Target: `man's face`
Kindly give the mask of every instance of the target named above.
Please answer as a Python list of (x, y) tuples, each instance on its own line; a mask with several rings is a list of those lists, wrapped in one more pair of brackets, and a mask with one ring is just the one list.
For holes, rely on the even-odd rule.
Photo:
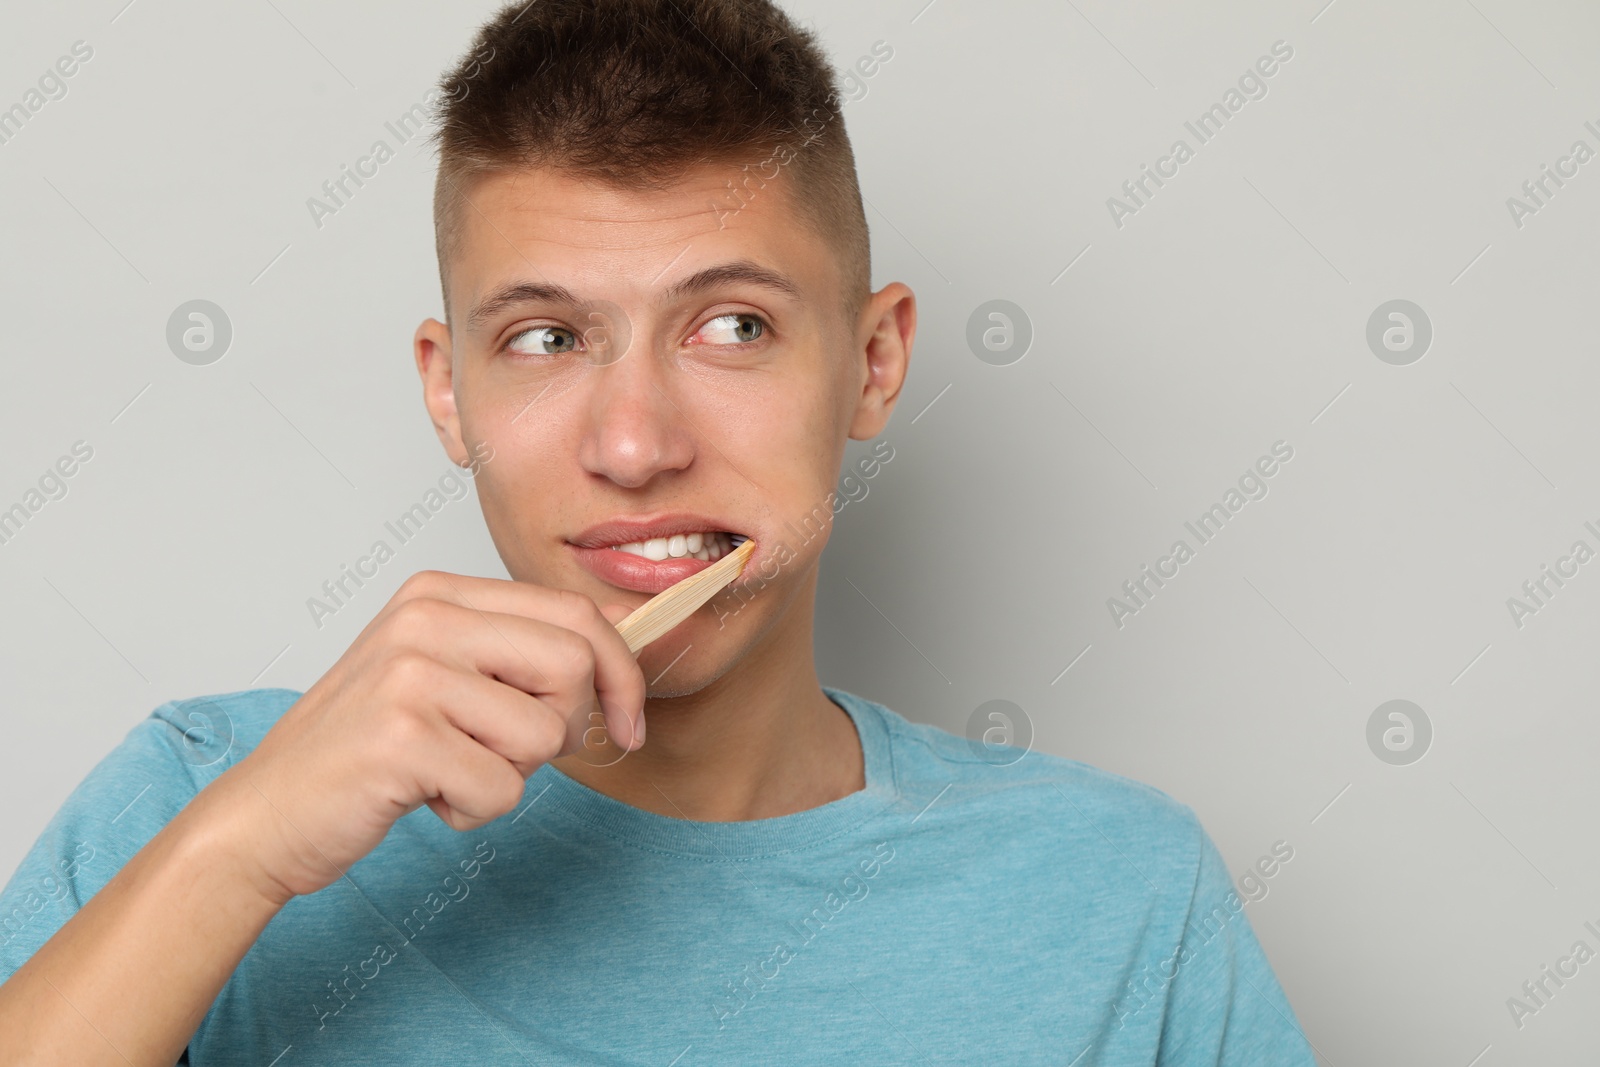
[[(600, 604), (633, 607), (706, 564), (693, 555), (656, 562), (662, 546), (645, 544), (643, 556), (610, 545), (653, 540), (662, 521), (685, 536), (666, 550), (687, 551), (703, 533), (701, 554), (711, 555), (725, 534), (741, 534), (757, 543), (739, 581), (639, 657), (649, 679), (692, 644), (650, 694), (663, 697), (694, 691), (722, 674), (769, 631), (812, 580), (832, 523), (831, 492), (851, 428), (864, 437), (860, 408), (868, 377), (859, 322), (845, 322), (839, 270), (829, 246), (798, 217), (780, 176), (739, 206), (724, 184), (737, 169), (706, 166), (665, 191), (626, 192), (540, 167), (481, 178), (468, 192), (461, 242), (448, 270), (452, 331), (430, 320), (417, 334), (428, 405), (453, 459), (491, 456), (476, 477), (488, 529), (512, 578), (587, 593)], [(596, 529), (612, 522), (644, 524), (638, 529)], [(440, 350), (430, 362), (425, 338)]]

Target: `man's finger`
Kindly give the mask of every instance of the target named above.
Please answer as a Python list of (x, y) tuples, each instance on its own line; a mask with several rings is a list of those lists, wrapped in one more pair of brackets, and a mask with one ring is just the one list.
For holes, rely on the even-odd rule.
[[(628, 609), (612, 606), (611, 612), (603, 612), (584, 594), (513, 581), (424, 571), (410, 577), (401, 591), (409, 597), (425, 596), (487, 614), (518, 615), (569, 629), (588, 639), (594, 651), (595, 666), (593, 688), (604, 715), (607, 731), (615, 743), (627, 750), (636, 736), (642, 739), (645, 684), (639, 665), (612, 623), (627, 615)], [(398, 593), (389, 610), (396, 610), (402, 598)]]

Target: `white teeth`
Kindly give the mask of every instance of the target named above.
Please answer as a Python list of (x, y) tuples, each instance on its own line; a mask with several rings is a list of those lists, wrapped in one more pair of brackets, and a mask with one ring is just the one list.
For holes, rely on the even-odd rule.
[(696, 532), (611, 546), (612, 550), (620, 551), (657, 561), (673, 558), (693, 558), (708, 562), (716, 560), (729, 553), (744, 537), (721, 532)]

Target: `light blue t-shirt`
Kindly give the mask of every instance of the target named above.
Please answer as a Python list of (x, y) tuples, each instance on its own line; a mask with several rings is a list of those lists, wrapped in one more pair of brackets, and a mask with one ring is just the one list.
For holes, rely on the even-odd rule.
[[(291, 901), (269, 924), (202, 1020), (183, 1062), (200, 1065), (596, 1065), (815, 1064), (1314, 1067), (1312, 1053), (1248, 922), (1220, 855), (1191, 810), (1157, 790), (1080, 763), (1035, 752), (989, 750), (836, 688), (823, 690), (852, 717), (864, 749), (866, 789), (813, 809), (765, 820), (713, 824), (666, 817), (618, 802), (545, 765), (531, 776), (519, 808), (473, 832), (454, 832), (424, 806), (398, 821), (381, 844), (327, 889)], [(301, 693), (268, 688), (167, 703), (140, 722), (70, 795), (0, 895), (0, 980), (6, 979), (203, 787), (249, 751)]]

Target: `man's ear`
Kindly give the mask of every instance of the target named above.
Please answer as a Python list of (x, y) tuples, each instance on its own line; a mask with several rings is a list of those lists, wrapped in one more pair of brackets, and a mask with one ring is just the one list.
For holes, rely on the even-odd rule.
[(878, 435), (886, 424), (899, 397), (906, 377), (917, 322), (915, 294), (906, 285), (895, 281), (871, 296), (863, 307), (856, 335), (855, 361), (859, 391), (848, 437), (858, 440), (868, 440)]
[(414, 336), (414, 355), (423, 386), (424, 402), (437, 434), (449, 458), (459, 466), (466, 466), (470, 458), (461, 436), (452, 372), (451, 338), (449, 327), (430, 317), (419, 326)]

